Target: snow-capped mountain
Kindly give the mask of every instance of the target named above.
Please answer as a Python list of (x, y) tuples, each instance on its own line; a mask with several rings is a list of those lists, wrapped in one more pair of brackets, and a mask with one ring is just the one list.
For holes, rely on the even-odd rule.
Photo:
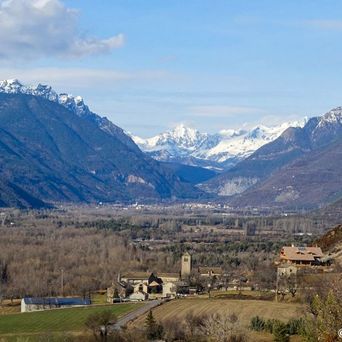
[(133, 142), (125, 133), (122, 129), (114, 124), (105, 117), (102, 117), (92, 112), (84, 102), (82, 96), (74, 96), (69, 94), (63, 93), (58, 94), (57, 92), (53, 90), (51, 86), (40, 84), (36, 86), (28, 86), (24, 85), (17, 79), (6, 80), (0, 81), (0, 93), (15, 94), (24, 94), (42, 97), (50, 101), (58, 103), (65, 107), (78, 116), (94, 122), (98, 125), (98, 127), (109, 134), (114, 135), (131, 148), (137, 149), (136, 145)]
[(314, 121), (315, 126), (314, 126), (311, 134), (312, 136), (312, 144), (324, 144), (326, 140), (329, 141), (331, 140), (331, 136), (339, 137), (342, 131), (342, 107), (336, 107), (317, 119), (317, 123)]
[(257, 150), (249, 157), (239, 163), (233, 168), (211, 179), (200, 186), (205, 191), (223, 196), (235, 196), (231, 204), (241, 206), (269, 206), (313, 207), (331, 202), (341, 197), (342, 161), (341, 155), (342, 145), (342, 107), (337, 107), (321, 116), (310, 118), (303, 128), (289, 128), (275, 140)]
[(134, 136), (131, 137), (139, 147), (154, 158), (163, 161), (174, 161), (181, 162), (193, 165), (221, 168), (228, 168), (251, 155), (255, 151), (262, 146), (274, 140), (278, 137), (289, 127), (300, 127), (304, 126), (306, 119), (302, 121), (286, 122), (277, 126), (268, 127), (263, 125), (259, 125), (251, 129), (241, 129), (237, 130), (231, 129), (222, 130), (216, 134), (202, 133), (195, 129), (187, 127), (183, 124), (179, 125), (172, 130), (147, 139)]

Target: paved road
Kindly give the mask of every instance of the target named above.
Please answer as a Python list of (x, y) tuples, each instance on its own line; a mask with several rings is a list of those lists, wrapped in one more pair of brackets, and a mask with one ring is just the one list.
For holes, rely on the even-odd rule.
[(144, 314), (155, 307), (163, 303), (163, 300), (155, 300), (147, 302), (144, 306), (143, 306), (131, 312), (119, 319), (115, 325), (112, 328), (117, 330), (123, 327), (129, 323), (129, 322), (134, 320), (138, 318), (140, 316)]

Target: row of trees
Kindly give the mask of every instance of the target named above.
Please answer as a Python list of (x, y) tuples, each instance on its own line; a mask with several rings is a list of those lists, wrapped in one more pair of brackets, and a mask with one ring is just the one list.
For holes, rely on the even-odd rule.
[(134, 266), (137, 256), (132, 246), (126, 245), (119, 237), (112, 233), (103, 230), (67, 228), (58, 229), (53, 227), (37, 227), (35, 228), (0, 228), (0, 283), (1, 297), (16, 298), (26, 295), (27, 296), (67, 295), (78, 294), (87, 295), (90, 291), (105, 288), (114, 280), (119, 269)]
[[(116, 279), (118, 272), (137, 271), (180, 272), (180, 257), (185, 249), (179, 244), (177, 249), (173, 248), (174, 244), (158, 249), (142, 248), (117, 232), (109, 230), (92, 228), (75, 228), (35, 227), (23, 228), (0, 228), (1, 239), (0, 244), (0, 297), (15, 298), (24, 296), (82, 295), (86, 296), (92, 290), (106, 289)], [(263, 251), (263, 243), (250, 241), (250, 245), (243, 243), (239, 252), (229, 244), (214, 244), (204, 245), (200, 244), (192, 246), (194, 266), (221, 266), (225, 272), (230, 277), (229, 281), (242, 276), (248, 277), (261, 287), (274, 286), (275, 274), (275, 269), (272, 264), (275, 254), (274, 248), (271, 252)]]

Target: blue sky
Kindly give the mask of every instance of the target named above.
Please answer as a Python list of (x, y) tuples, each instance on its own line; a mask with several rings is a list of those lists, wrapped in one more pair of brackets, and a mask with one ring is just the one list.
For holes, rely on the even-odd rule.
[[(284, 1), (264, 0), (171, 0), (120, 0), (93, 1), (89, 0), (32, 0), (29, 5), (23, 0), (0, 1), (0, 42), (4, 52), (0, 54), (0, 78), (17, 78), (26, 83), (49, 83), (58, 91), (82, 95), (91, 109), (99, 114), (108, 116), (113, 122), (137, 135), (150, 136), (182, 122), (208, 132), (215, 132), (222, 129), (252, 126), (258, 123), (270, 124), (322, 114), (335, 106), (342, 105), (341, 73), (342, 69), (342, 2), (338, 0), (288, 0)], [(3, 25), (1, 15), (8, 21)], [(20, 37), (15, 36), (21, 31)]]

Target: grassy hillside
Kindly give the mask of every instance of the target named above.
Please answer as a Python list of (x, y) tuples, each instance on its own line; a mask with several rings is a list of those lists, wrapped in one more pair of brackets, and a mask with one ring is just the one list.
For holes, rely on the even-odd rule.
[(52, 332), (79, 332), (84, 331), (84, 324), (89, 315), (106, 310), (110, 310), (119, 317), (137, 308), (139, 304), (119, 304), (117, 305), (112, 305), (96, 306), (84, 308), (58, 309), (38, 312), (16, 314), (4, 315), (0, 316), (0, 339), (3, 335), (10, 334), (20, 335), (23, 334), (40, 334)]

